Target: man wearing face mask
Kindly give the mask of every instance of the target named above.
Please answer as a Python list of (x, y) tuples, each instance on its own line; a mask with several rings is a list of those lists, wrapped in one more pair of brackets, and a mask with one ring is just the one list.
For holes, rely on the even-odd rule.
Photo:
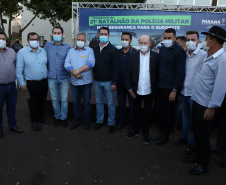
[[(95, 61), (93, 49), (86, 46), (85, 47), (86, 39), (86, 35), (83, 33), (79, 33), (77, 34), (76, 43), (76, 47), (69, 50), (69, 51), (66, 58), (64, 66), (67, 71), (70, 72), (71, 76), (71, 86), (73, 97), (73, 104), (74, 122), (71, 126), (70, 129), (74, 129), (81, 125), (82, 121), (85, 129), (87, 132), (90, 128), (90, 115), (91, 107), (90, 102), (91, 98), (92, 76), (92, 69), (95, 65)], [(81, 118), (82, 113), (81, 108), (81, 98), (83, 101), (83, 118)]]
[(200, 70), (197, 74), (195, 78), (194, 83), (192, 94), (193, 105), (192, 106), (192, 118), (191, 127), (194, 134), (196, 145), (196, 149), (195, 156), (193, 162), (196, 162), (197, 164), (189, 173), (193, 175), (202, 175), (208, 171), (209, 159), (211, 145), (210, 140), (210, 131), (214, 116), (217, 110), (221, 105), (225, 96), (226, 92), (226, 54), (223, 48), (223, 45), (226, 40), (226, 31), (218, 26), (214, 26), (207, 32), (202, 32), (206, 37), (203, 46), (208, 52), (207, 58), (203, 62)]
[(99, 130), (103, 124), (104, 118), (104, 93), (106, 96), (108, 108), (108, 121), (109, 133), (115, 133), (115, 115), (116, 111), (115, 104), (115, 95), (114, 91), (116, 90), (116, 86), (118, 82), (120, 66), (119, 61), (119, 52), (117, 48), (110, 43), (109, 38), (109, 29), (106, 27), (101, 27), (99, 30), (99, 36), (100, 44), (95, 46), (94, 47), (95, 62), (94, 73), (94, 88), (96, 100), (96, 113), (97, 120), (93, 130)]
[(189, 155), (193, 153), (195, 144), (194, 137), (192, 133), (190, 138), (189, 140), (189, 136), (191, 124), (191, 118), (192, 102), (191, 98), (193, 86), (196, 74), (197, 74), (202, 64), (202, 63), (206, 57), (207, 53), (202, 50), (201, 51), (198, 47), (199, 42), (200, 44), (199, 35), (197, 31), (187, 31), (186, 36), (186, 45), (188, 52), (187, 50), (186, 57), (186, 74), (180, 98), (182, 109), (182, 135), (179, 140), (175, 141), (173, 144), (177, 146), (188, 143), (188, 148), (184, 151), (185, 155)]
[[(63, 42), (63, 32), (64, 32), (63, 28), (59, 26), (55, 26), (52, 30), (53, 40), (46, 43), (44, 47), (47, 53), (48, 63), (48, 84), (51, 97), (52, 101), (52, 104), (54, 112), (54, 126), (58, 126), (61, 123), (63, 127), (67, 127), (68, 125), (67, 120), (68, 106), (68, 102), (69, 80), (69, 76), (67, 71), (65, 70), (64, 65), (65, 59), (69, 50), (71, 49), (70, 45)], [(59, 93), (61, 99), (59, 102)]]
[[(142, 35), (139, 40), (139, 51), (135, 52), (136, 53), (131, 54), (126, 71), (126, 86), (128, 91), (133, 99), (133, 110), (134, 118), (133, 122), (132, 127), (127, 136), (128, 139), (139, 135), (139, 130), (141, 126), (142, 128), (143, 140), (144, 144), (149, 144), (150, 140), (148, 134), (149, 136), (150, 115), (153, 105), (154, 95), (156, 91), (157, 83), (157, 72), (158, 58), (158, 54), (149, 50), (152, 44), (151, 37), (147, 35)], [(144, 114), (142, 117), (142, 113), (141, 106), (143, 101), (144, 105)]]
[(3, 136), (3, 118), (2, 114), (4, 103), (5, 101), (6, 105), (6, 111), (8, 120), (9, 130), (17, 133), (21, 133), (24, 131), (17, 127), (16, 123), (15, 112), (17, 100), (17, 91), (15, 82), (16, 78), (15, 64), (16, 60), (16, 54), (13, 49), (6, 47), (6, 35), (5, 33), (0, 31), (0, 138), (4, 137)]
[(156, 141), (155, 145), (162, 145), (168, 142), (170, 132), (173, 126), (176, 108), (178, 100), (179, 93), (182, 87), (185, 76), (185, 70), (186, 54), (183, 48), (178, 45), (176, 41), (176, 31), (170, 27), (169, 29), (165, 30), (164, 36), (164, 40), (162, 42), (163, 46), (160, 48), (159, 57), (159, 62), (158, 85), (158, 93), (157, 91), (158, 96), (159, 116), (159, 123), (160, 133), (156, 136), (151, 139)]
[[(32, 129), (36, 131), (40, 131), (41, 129), (37, 122), (41, 122), (47, 125), (51, 123), (44, 117), (45, 113), (45, 106), (48, 89), (47, 72), (47, 54), (45, 50), (39, 46), (39, 38), (38, 34), (34, 32), (30, 32), (27, 37), (28, 46), (20, 50), (17, 55), (16, 70), (16, 74), (18, 82), (22, 91), (26, 91), (28, 89), (30, 96), (29, 106), (30, 110), (30, 117), (32, 125)], [(25, 84), (24, 78), (27, 80)]]
[(16, 53), (21, 49), (23, 48), (23, 45), (20, 44), (19, 38), (17, 38), (14, 43), (13, 45), (12, 43), (12, 50), (13, 48)]
[(125, 83), (125, 73), (128, 60), (131, 54), (137, 51), (136, 49), (131, 46), (132, 38), (132, 34), (129, 32), (123, 32), (121, 37), (121, 41), (122, 47), (123, 48), (119, 49), (120, 55), (120, 68), (119, 81), (117, 87), (117, 97), (118, 101), (119, 117), (119, 124), (117, 128), (115, 129), (119, 130), (123, 127), (125, 126), (126, 122), (126, 98), (128, 95), (129, 109), (129, 123), (130, 127), (132, 126), (133, 108), (132, 102), (132, 98), (129, 94), (126, 88)]

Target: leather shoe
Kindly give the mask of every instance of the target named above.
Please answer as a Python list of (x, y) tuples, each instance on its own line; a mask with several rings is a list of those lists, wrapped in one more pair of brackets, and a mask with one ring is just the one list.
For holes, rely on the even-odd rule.
[(157, 140), (155, 144), (158, 145), (162, 145), (166, 144), (169, 140), (167, 136), (162, 136), (158, 141)]
[(41, 131), (41, 129), (38, 124), (37, 122), (33, 122), (32, 125), (32, 129), (36, 131)]
[(84, 127), (85, 131), (89, 131), (90, 127), (90, 125), (89, 124), (85, 124)]
[(47, 124), (51, 124), (51, 122), (44, 118), (40, 118), (42, 119), (38, 120), (42, 123)]
[(197, 165), (196, 167), (192, 168), (189, 172), (189, 174), (194, 175), (202, 175), (206, 173), (207, 173), (208, 169), (209, 168), (202, 166), (204, 165)]
[(3, 132), (4, 131), (0, 130), (0, 138), (3, 138)]
[(187, 144), (188, 142), (188, 140), (181, 137), (180, 136), (179, 140), (175, 141), (173, 144), (176, 146), (180, 146), (184, 144)]
[(70, 127), (70, 129), (74, 129), (81, 125), (82, 124), (78, 123), (74, 122)]
[(190, 157), (186, 157), (182, 158), (182, 161), (188, 163), (197, 163), (197, 158), (194, 156)]
[(184, 153), (184, 155), (188, 156), (193, 154), (195, 150), (195, 146), (194, 146), (190, 144), (189, 144), (186, 149), (185, 149), (183, 153)]
[(152, 141), (156, 141), (160, 139), (164, 134), (163, 133), (159, 133), (159, 134), (152, 138)]
[(15, 128), (10, 128), (9, 131), (12, 131), (18, 133), (23, 133), (23, 130), (18, 127), (13, 127)]
[(116, 127), (116, 131), (118, 131), (122, 129), (125, 125), (124, 124), (120, 124)]

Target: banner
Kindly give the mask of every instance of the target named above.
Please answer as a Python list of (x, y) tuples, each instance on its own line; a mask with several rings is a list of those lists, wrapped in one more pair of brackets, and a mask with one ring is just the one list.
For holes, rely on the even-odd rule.
[(121, 36), (122, 32), (126, 31), (131, 32), (133, 36), (133, 40), (132, 44), (135, 48), (139, 45), (138, 40), (140, 36), (145, 34), (151, 36), (153, 43), (153, 45), (157, 45), (163, 38), (164, 31), (168, 28), (175, 28), (177, 36), (186, 36), (186, 32), (192, 30), (200, 32), (200, 39), (201, 41), (205, 39), (205, 35), (202, 35), (201, 32), (208, 31), (214, 24), (226, 30), (226, 14), (220, 13), (212, 13), (190, 12), (168, 11), (137, 10), (113, 9), (79, 9), (79, 31), (86, 33), (87, 37), (87, 44), (97, 35), (97, 31), (103, 26), (110, 28), (110, 40), (112, 44), (119, 48), (121, 47)]

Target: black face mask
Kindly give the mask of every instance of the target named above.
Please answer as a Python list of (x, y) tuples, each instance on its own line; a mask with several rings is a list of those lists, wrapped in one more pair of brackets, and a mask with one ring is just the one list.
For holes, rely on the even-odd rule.
[(17, 44), (19, 44), (19, 41), (16, 41)]

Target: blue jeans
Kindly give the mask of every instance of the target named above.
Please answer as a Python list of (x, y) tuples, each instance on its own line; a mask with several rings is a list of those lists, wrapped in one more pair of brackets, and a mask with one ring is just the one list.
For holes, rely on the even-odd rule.
[(8, 85), (0, 85), (0, 130), (4, 129), (3, 128), (3, 118), (2, 114), (4, 103), (5, 101), (6, 105), (6, 111), (8, 119), (9, 129), (17, 127), (16, 126), (15, 111), (17, 100), (17, 91), (15, 83)]
[[(53, 79), (49, 78), (48, 80), (48, 84), (51, 97), (52, 101), (53, 111), (54, 109), (54, 115), (55, 119), (59, 119), (63, 120), (67, 119), (68, 107), (68, 100), (69, 82), (69, 78), (61, 79)], [(59, 98), (59, 94), (60, 92), (61, 104), (60, 106)]]
[(188, 139), (188, 143), (194, 146), (195, 144), (195, 142), (193, 133), (191, 133), (191, 135), (189, 139), (189, 135), (191, 128), (191, 124), (192, 108), (192, 100), (190, 96), (185, 96), (181, 94), (181, 98), (182, 114), (182, 138), (187, 139)]
[(96, 100), (96, 117), (97, 119), (96, 123), (102, 124), (104, 120), (104, 93), (106, 96), (108, 108), (108, 125), (114, 125), (115, 123), (115, 114), (116, 110), (115, 105), (115, 95), (114, 91), (111, 91), (111, 81), (102, 82), (98, 81), (94, 81), (94, 88)]
[(126, 122), (126, 102), (128, 96), (129, 108), (129, 123), (130, 127), (132, 126), (133, 116), (133, 101), (131, 96), (124, 86), (122, 85), (118, 85), (117, 88), (117, 96), (118, 102), (119, 118), (119, 124), (125, 124)]
[(91, 107), (90, 103), (91, 97), (91, 91), (92, 83), (89, 84), (83, 85), (81, 85), (75, 86), (71, 84), (72, 93), (73, 95), (73, 105), (74, 121), (79, 124), (81, 123), (81, 100), (83, 100), (83, 109), (84, 107), (83, 116), (83, 120), (84, 124), (89, 124), (90, 122), (90, 115)]

